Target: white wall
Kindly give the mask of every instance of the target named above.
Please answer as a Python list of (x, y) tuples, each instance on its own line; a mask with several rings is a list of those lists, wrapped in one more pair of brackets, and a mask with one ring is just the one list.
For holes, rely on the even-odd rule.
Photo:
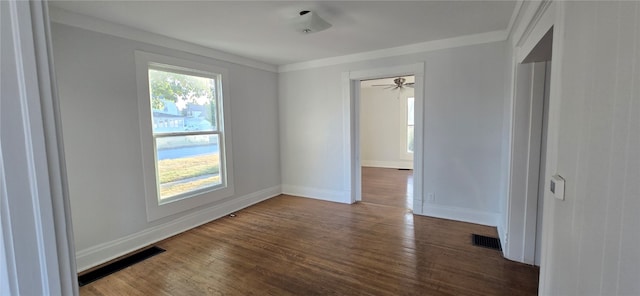
[[(560, 2), (562, 9), (556, 26), (565, 30), (560, 37), (562, 52), (558, 57), (554, 52), (553, 65), (560, 65), (560, 75), (552, 78), (551, 101), (560, 99), (557, 154), (557, 172), (566, 179), (566, 196), (564, 201), (549, 199), (545, 200), (543, 235), (543, 258), (541, 273), (542, 280), (541, 295), (640, 295), (640, 230), (640, 120), (640, 2)], [(555, 82), (560, 92), (553, 92)]]
[(405, 153), (406, 147), (405, 140), (406, 142), (407, 104), (407, 98), (413, 97), (413, 89), (407, 87), (400, 95), (397, 90), (387, 90), (383, 88), (373, 87), (362, 87), (360, 94), (361, 101), (360, 108), (360, 136), (361, 158), (362, 166), (377, 167), (400, 168), (413, 169), (413, 161), (411, 154)]
[[(277, 96), (277, 74), (224, 62), (140, 42), (59, 24), (53, 24), (54, 56), (60, 96), (64, 138), (76, 248), (80, 270), (154, 241), (218, 217), (280, 192), (280, 171)], [(141, 50), (224, 67), (229, 70), (232, 132), (235, 197), (149, 223), (146, 218), (138, 114), (138, 103), (134, 57), (134, 50)]]
[(493, 225), (497, 224), (501, 187), (502, 124), (506, 59), (506, 42), (495, 42), (355, 63), (281, 73), (279, 81), (282, 172), (283, 191), (330, 200), (349, 200), (345, 173), (343, 169), (347, 152), (343, 151), (344, 143), (343, 127), (348, 124), (343, 113), (341, 73), (351, 71), (408, 64), (425, 61), (425, 122), (424, 192), (435, 192), (435, 202), (424, 206), (428, 215), (469, 220), (473, 222)]

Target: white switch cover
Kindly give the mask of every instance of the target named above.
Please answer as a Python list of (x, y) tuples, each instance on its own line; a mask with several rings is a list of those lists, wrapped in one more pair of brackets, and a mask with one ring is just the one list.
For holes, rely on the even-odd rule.
[(559, 175), (555, 175), (551, 177), (550, 186), (550, 191), (553, 193), (554, 197), (560, 200), (564, 200), (565, 198), (565, 180)]
[(429, 192), (428, 194), (427, 192), (427, 201), (432, 202), (436, 201), (435, 200), (435, 194), (433, 192)]

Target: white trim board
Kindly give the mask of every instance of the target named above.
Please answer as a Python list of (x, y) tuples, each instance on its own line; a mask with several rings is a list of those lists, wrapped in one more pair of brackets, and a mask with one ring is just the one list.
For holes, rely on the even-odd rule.
[(282, 185), (282, 194), (302, 197), (321, 200), (326, 201), (342, 203), (351, 204), (350, 193), (347, 191), (329, 190), (309, 187), (292, 185)]
[(504, 229), (504, 227), (502, 223), (498, 223), (497, 228), (498, 236), (500, 240), (502, 250), (503, 258), (504, 256), (506, 259), (505, 253), (506, 248), (507, 250), (508, 244), (508, 236)]
[(0, 115), (3, 123), (12, 123), (11, 132), (0, 132), (0, 215), (0, 262), (0, 295), (78, 295), (76, 274), (73, 262), (72, 233), (68, 208), (68, 196), (65, 190), (65, 169), (59, 165), (63, 159), (58, 149), (62, 148), (57, 109), (57, 99), (51, 58), (51, 47), (46, 4), (39, 1), (26, 1), (13, 0), (0, 2), (0, 27), (3, 45), (0, 54), (0, 67), (3, 81), (0, 93)]
[(506, 30), (500, 30), (483, 33), (456, 37), (419, 43), (396, 47), (358, 53), (303, 62), (284, 65), (278, 67), (278, 72), (282, 73), (336, 65), (391, 57), (439, 50), (451, 48), (496, 42), (507, 40), (508, 34)]
[(271, 72), (277, 72), (276, 66), (244, 57), (195, 44), (161, 35), (137, 29), (119, 24), (80, 14), (54, 7), (50, 7), (50, 11), (51, 21), (57, 23), (124, 38), (182, 51), (198, 55), (231, 63)]
[(388, 168), (409, 169), (413, 169), (413, 161), (411, 160), (399, 161), (388, 161), (366, 160), (361, 160), (361, 166), (364, 167), (373, 167)]
[(500, 215), (499, 213), (487, 212), (464, 208), (445, 206), (429, 203), (425, 203), (422, 210), (422, 214), (419, 215), (465, 222), (496, 227), (497, 227)]
[(538, 22), (547, 9), (553, 4), (553, 0), (543, 0), (541, 1), (534, 1), (528, 2), (528, 6), (522, 5), (517, 6), (518, 12), (508, 36), (513, 46), (516, 47), (522, 46), (524, 42), (532, 32)]
[[(61, 267), (59, 272), (64, 278), (61, 282), (64, 295), (78, 295), (77, 276), (75, 256), (75, 243), (71, 218), (71, 209), (69, 197), (68, 179), (62, 132), (62, 123), (60, 107), (60, 102), (53, 60), (53, 51), (51, 27), (48, 5), (44, 2), (36, 5), (37, 9), (31, 9), (34, 14), (33, 26), (44, 29), (33, 30), (36, 37), (36, 53), (42, 63), (47, 63), (48, 67), (39, 67), (39, 73), (41, 85), (42, 104), (43, 112), (43, 119), (46, 134), (51, 135), (46, 137), (48, 160), (52, 169), (50, 175), (52, 185), (51, 190), (52, 195), (57, 196), (52, 202), (56, 231), (58, 235), (65, 238), (58, 239), (57, 247), (58, 255)], [(39, 40), (46, 40), (46, 44), (39, 44)]]
[(523, 0), (518, 0), (520, 1), (517, 1), (513, 11), (506, 31), (507, 33), (507, 39), (512, 33), (514, 28), (516, 23), (517, 23), (523, 4)]
[(234, 212), (281, 194), (281, 190), (280, 186), (275, 186), (243, 196), (231, 199), (219, 205), (198, 211), (175, 220), (159, 225), (141, 231), (115, 240), (103, 243), (77, 252), (76, 256), (78, 268), (78, 273), (104, 263), (154, 243), (217, 219)]
[(553, 26), (556, 16), (554, 7), (552, 7), (552, 2), (548, 1), (541, 4), (536, 11), (532, 19), (530, 24), (523, 33), (519, 41), (516, 45), (518, 46), (516, 52), (517, 61), (521, 63), (543, 37)]

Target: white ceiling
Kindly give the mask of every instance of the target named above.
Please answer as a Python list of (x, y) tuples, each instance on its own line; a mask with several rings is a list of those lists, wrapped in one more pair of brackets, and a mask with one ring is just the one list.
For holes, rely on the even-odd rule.
[[(59, 1), (55, 0), (50, 2), (53, 7), (89, 16), (246, 57), (275, 65), (281, 65), (401, 46), (429, 41), (507, 29), (516, 1)], [(310, 35), (300, 34), (287, 25), (288, 20), (295, 17), (302, 10), (312, 10), (333, 25), (330, 29)]]

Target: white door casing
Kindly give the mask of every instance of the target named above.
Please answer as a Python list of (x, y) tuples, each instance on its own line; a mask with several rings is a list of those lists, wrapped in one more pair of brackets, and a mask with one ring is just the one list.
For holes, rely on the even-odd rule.
[(344, 132), (344, 152), (345, 156), (346, 186), (350, 192), (351, 203), (361, 200), (361, 180), (360, 137), (359, 133), (360, 129), (360, 80), (399, 76), (415, 75), (414, 95), (415, 101), (414, 106), (415, 110), (414, 119), (414, 154), (413, 163), (414, 171), (413, 184), (414, 199), (413, 210), (414, 214), (422, 214), (423, 200), (422, 194), (423, 178), (423, 160), (424, 154), (423, 149), (424, 109), (424, 63), (414, 64), (362, 70), (342, 73), (343, 88)]
[(0, 85), (0, 220), (1, 225), (0, 254), (4, 268), (0, 269), (0, 295), (78, 295), (71, 225), (62, 146), (58, 106), (53, 75), (48, 15), (46, 2), (32, 1), (0, 1), (1, 42), (0, 47), (1, 74)]

